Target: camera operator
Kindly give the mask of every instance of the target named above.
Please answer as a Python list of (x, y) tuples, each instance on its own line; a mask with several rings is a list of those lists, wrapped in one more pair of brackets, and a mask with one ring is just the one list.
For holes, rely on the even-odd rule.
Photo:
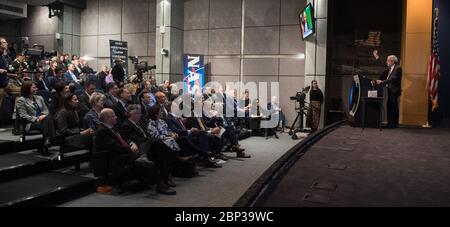
[[(8, 53), (8, 43), (4, 37), (0, 37), (0, 109), (4, 108), (8, 108), (7, 106), (3, 106), (3, 101), (7, 94), (6, 89), (9, 83), (9, 79), (12, 77), (13, 78), (18, 76), (16, 75), (11, 73), (10, 70), (10, 66), (12, 65), (12, 61)], [(5, 130), (0, 128), (0, 132)]]
[(9, 82), (7, 88), (6, 86), (6, 91), (12, 95), (16, 98), (20, 97), (22, 84), (23, 83), (22, 78), (26, 79), (24, 78), (25, 74), (28, 70), (28, 66), (26, 62), (25, 61), (25, 57), (23, 53), (20, 53), (14, 61), (10, 67), (10, 71), (14, 73), (16, 75), (14, 76), (9, 78)]
[(307, 117), (307, 127), (310, 127), (313, 133), (317, 131), (319, 127), (321, 115), (321, 110), (324, 99), (323, 93), (322, 92), (318, 86), (317, 80), (313, 80), (311, 84), (310, 99), (309, 109)]
[(116, 63), (115, 64), (111, 72), (112, 75), (115, 83), (120, 87), (123, 87), (125, 82), (125, 72), (123, 66), (123, 62), (121, 59), (117, 58), (114, 63)]

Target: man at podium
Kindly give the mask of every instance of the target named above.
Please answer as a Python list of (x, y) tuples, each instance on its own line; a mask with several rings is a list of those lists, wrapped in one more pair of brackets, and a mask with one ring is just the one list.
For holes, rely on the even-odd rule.
[(373, 81), (379, 86), (385, 86), (388, 91), (387, 113), (388, 123), (387, 127), (392, 129), (399, 127), (399, 98), (402, 92), (401, 87), (402, 73), (402, 69), (399, 63), (398, 58), (394, 55), (390, 55), (392, 56), (388, 56), (386, 63), (388, 68), (384, 72), (377, 81)]

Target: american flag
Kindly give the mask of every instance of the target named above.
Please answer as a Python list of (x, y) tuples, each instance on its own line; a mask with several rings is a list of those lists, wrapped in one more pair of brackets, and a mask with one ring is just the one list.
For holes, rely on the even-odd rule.
[(433, 111), (437, 110), (437, 109), (439, 105), (438, 100), (439, 100), (438, 93), (440, 73), (439, 45), (438, 41), (439, 35), (439, 16), (438, 11), (436, 8), (435, 15), (434, 23), (433, 40), (433, 47), (429, 63), (429, 67), (428, 78), (427, 86), (429, 90), (430, 97), (432, 104), (432, 109)]

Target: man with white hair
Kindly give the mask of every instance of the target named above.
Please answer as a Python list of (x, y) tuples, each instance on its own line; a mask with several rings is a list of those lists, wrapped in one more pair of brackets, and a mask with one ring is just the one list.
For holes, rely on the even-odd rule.
[(388, 68), (382, 75), (379, 80), (376, 81), (377, 85), (386, 86), (388, 90), (388, 96), (387, 111), (388, 125), (387, 127), (392, 129), (399, 127), (399, 98), (402, 92), (401, 88), (402, 74), (402, 69), (399, 63), (398, 58), (394, 55), (390, 55), (392, 56), (388, 56), (386, 63)]

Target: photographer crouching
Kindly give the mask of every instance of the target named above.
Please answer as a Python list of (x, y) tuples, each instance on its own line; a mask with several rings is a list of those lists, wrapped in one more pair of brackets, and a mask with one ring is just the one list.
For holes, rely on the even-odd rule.
[(324, 97), (322, 92), (318, 86), (317, 80), (313, 80), (311, 84), (310, 99), (310, 101), (306, 125), (307, 123), (307, 127), (311, 128), (311, 132), (313, 133), (317, 131), (319, 127), (320, 123), (322, 105), (324, 100)]

